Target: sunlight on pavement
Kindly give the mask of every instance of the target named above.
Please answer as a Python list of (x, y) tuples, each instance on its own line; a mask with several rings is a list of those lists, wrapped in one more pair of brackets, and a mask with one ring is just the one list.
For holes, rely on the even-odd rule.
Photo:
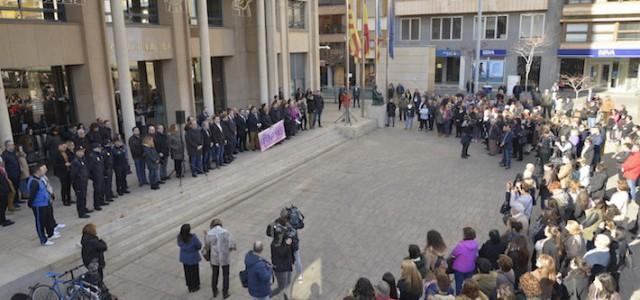
[(303, 276), (304, 280), (300, 282), (294, 279), (294, 281), (291, 295), (293, 299), (302, 300), (321, 299), (322, 277), (322, 262), (320, 258), (318, 258), (303, 271)]

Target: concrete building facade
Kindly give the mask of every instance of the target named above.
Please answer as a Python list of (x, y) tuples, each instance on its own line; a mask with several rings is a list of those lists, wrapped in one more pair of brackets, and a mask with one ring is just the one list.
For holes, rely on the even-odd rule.
[[(523, 38), (544, 36), (547, 46), (537, 49), (529, 79), (529, 86), (551, 87), (557, 78), (543, 74), (558, 74), (558, 59), (555, 55), (559, 39), (558, 25), (562, 6), (561, 1), (540, 0), (536, 1), (501, 0), (484, 0), (483, 7), (480, 71), (480, 85), (485, 86), (492, 86), (494, 90), (500, 86), (506, 86), (508, 75), (520, 75), (524, 84), (524, 61), (513, 50)], [(446, 1), (426, 0), (396, 0), (395, 5), (396, 18), (395, 33), (395, 44), (397, 48), (408, 47), (424, 47), (431, 46), (436, 48), (435, 79), (437, 91), (454, 92), (466, 90), (471, 87), (474, 77), (476, 38), (477, 0)]]
[[(2, 140), (17, 138), (29, 129), (42, 129), (54, 125), (90, 124), (98, 118), (111, 120), (114, 131), (129, 135), (131, 127), (156, 123), (175, 124), (175, 110), (185, 110), (187, 115), (196, 115), (206, 106), (217, 113), (228, 107), (244, 107), (265, 103), (280, 91), (289, 99), (297, 88), (314, 90), (320, 88), (318, 39), (318, 0), (266, 0), (252, 1), (242, 17), (234, 8), (244, 1), (224, 0), (144, 1), (134, 0), (46, 1), (0, 0), (0, 108), (0, 136)], [(131, 90), (119, 89), (121, 73), (130, 77)], [(201, 49), (209, 50), (209, 67), (201, 63)], [(120, 15), (111, 10), (115, 4), (123, 9), (125, 22), (119, 23)], [(204, 23), (198, 21), (198, 6), (203, 6)], [(210, 41), (205, 45), (200, 38), (204, 32)], [(119, 61), (124, 57), (129, 60), (127, 65)], [(128, 73), (117, 72), (121, 68), (128, 69)], [(210, 73), (200, 70), (211, 69)]]

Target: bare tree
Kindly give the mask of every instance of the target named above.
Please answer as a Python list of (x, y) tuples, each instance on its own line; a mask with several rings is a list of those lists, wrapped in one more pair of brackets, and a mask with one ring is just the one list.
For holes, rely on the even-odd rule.
[(588, 90), (592, 87), (591, 84), (592, 82), (590, 77), (582, 74), (561, 74), (560, 76), (561, 80), (565, 82), (565, 84), (572, 88), (574, 90), (576, 100), (578, 97), (580, 92)]
[(518, 42), (516, 44), (512, 50), (517, 54), (524, 59), (525, 63), (525, 85), (524, 90), (527, 91), (528, 85), (529, 76), (534, 59), (535, 55), (540, 49), (545, 47), (550, 44), (549, 40), (543, 35), (542, 36), (525, 38), (522, 39)]

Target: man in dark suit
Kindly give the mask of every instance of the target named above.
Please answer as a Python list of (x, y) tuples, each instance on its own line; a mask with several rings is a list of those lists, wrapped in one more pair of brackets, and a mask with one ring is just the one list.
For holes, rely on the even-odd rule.
[(156, 151), (157, 151), (160, 158), (160, 181), (164, 181), (168, 179), (167, 172), (167, 168), (170, 154), (170, 150), (169, 139), (165, 131), (164, 125), (158, 124), (157, 126), (155, 144)]
[(221, 124), (220, 116), (215, 116), (213, 124), (211, 126), (211, 131), (215, 149), (214, 159), (216, 163), (216, 167), (218, 168), (226, 165), (224, 161), (224, 156), (226, 140), (223, 132), (223, 128)]
[[(129, 139), (128, 143), (130, 152), (133, 159), (139, 184), (141, 186), (148, 184), (146, 176), (145, 166), (144, 153), (142, 143), (142, 139), (139, 128), (135, 127), (132, 129), (133, 135)], [(90, 150), (90, 147), (85, 148)], [(76, 146), (80, 146), (77, 143)]]
[(236, 132), (237, 136), (237, 140), (236, 147), (239, 152), (243, 152), (247, 150), (246, 142), (247, 140), (247, 135), (248, 131), (247, 129), (246, 114), (246, 110), (241, 110), (240, 113), (235, 112), (235, 122), (237, 130)]
[(92, 212), (86, 208), (86, 200), (89, 176), (89, 171), (85, 156), (85, 149), (82, 147), (76, 147), (75, 152), (75, 157), (71, 164), (70, 171), (70, 178), (76, 197), (76, 206), (79, 219), (80, 218), (89, 218), (88, 212)]
[[(16, 147), (13, 141), (8, 140), (4, 142), (5, 149), (2, 154), (2, 157), (7, 175), (8, 178), (11, 182), (15, 190), (17, 191), (20, 183), (20, 174), (21, 172), (16, 152)], [(13, 203), (16, 208), (20, 207), (18, 203), (22, 203), (18, 194), (16, 191), (12, 202), (9, 198), (9, 203)]]
[(322, 112), (324, 108), (324, 100), (319, 90), (316, 90), (314, 97), (315, 110), (314, 115), (315, 113), (314, 123), (314, 125), (317, 120), (318, 125), (320, 128), (322, 127), (321, 122), (321, 118)]
[(210, 164), (211, 160), (211, 153), (214, 149), (214, 145), (213, 140), (211, 134), (209, 122), (205, 120), (201, 123), (202, 143), (203, 147), (202, 148), (202, 160), (203, 170), (206, 174), (208, 172), (211, 166)]
[(502, 141), (500, 145), (502, 147), (503, 151), (503, 158), (500, 164), (500, 165), (505, 167), (505, 169), (510, 169), (511, 165), (511, 158), (513, 147), (513, 134), (512, 134), (510, 126), (506, 125), (503, 127), (504, 135)]
[(189, 156), (192, 175), (193, 177), (197, 177), (196, 173), (197, 174), (202, 174), (202, 151), (203, 147), (202, 134), (195, 120), (191, 120), (191, 122), (188, 126), (185, 137), (187, 149), (187, 152)]
[(357, 106), (360, 107), (360, 87), (356, 86), (353, 87), (353, 93), (352, 91), (353, 97), (353, 107), (355, 108), (357, 102)]
[(226, 141), (224, 148), (224, 162), (228, 164), (232, 162), (234, 158), (233, 153), (235, 149), (234, 145), (235, 137), (235, 124), (231, 123), (230, 117), (227, 113), (223, 113), (223, 116), (221, 124), (223, 134)]

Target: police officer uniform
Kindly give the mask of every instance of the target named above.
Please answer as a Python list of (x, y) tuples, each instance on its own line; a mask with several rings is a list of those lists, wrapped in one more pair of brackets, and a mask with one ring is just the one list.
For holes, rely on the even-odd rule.
[[(88, 185), (89, 175), (89, 171), (85, 156), (80, 157), (79, 158), (77, 154), (75, 158), (71, 163), (70, 172), (71, 182), (76, 195), (76, 205), (79, 218), (89, 218), (88, 213), (90, 212), (86, 207), (86, 198)], [(75, 149), (76, 154), (80, 151), (85, 151), (85, 147), (80, 146)]]
[(126, 150), (124, 146), (114, 146), (111, 151), (113, 159), (113, 169), (114, 167), (116, 186), (118, 195), (122, 195), (129, 192), (126, 177), (129, 170), (129, 165)]
[(101, 153), (102, 153), (101, 146), (98, 144), (93, 144), (92, 147), (93, 151), (91, 151), (88, 157), (89, 176), (93, 183), (93, 197), (94, 209), (98, 211), (102, 210), (101, 206), (109, 204), (104, 202), (104, 177), (105, 171), (104, 164), (104, 160)]
[(117, 197), (113, 194), (112, 187), (113, 183), (114, 163), (112, 152), (113, 148), (109, 139), (105, 141), (105, 147), (103, 148), (102, 155), (104, 162), (104, 192), (105, 202), (113, 202), (113, 198)]

